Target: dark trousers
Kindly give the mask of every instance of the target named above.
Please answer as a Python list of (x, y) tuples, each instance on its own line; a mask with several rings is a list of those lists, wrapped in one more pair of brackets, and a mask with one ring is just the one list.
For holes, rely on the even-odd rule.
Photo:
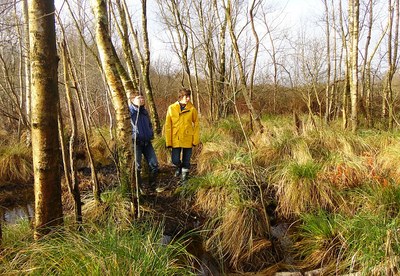
[(192, 153), (192, 148), (172, 148), (172, 151), (171, 156), (172, 162), (175, 166), (184, 168), (189, 169), (190, 167), (190, 160)]
[(141, 166), (142, 156), (144, 156), (148, 165), (149, 165), (151, 173), (157, 173), (158, 171), (158, 161), (153, 147), (151, 142), (136, 141), (136, 159), (135, 157), (136, 170), (141, 171)]

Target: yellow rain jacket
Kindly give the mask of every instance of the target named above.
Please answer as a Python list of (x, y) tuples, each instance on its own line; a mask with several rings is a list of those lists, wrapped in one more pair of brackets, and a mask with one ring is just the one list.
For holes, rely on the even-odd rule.
[(166, 117), (165, 127), (164, 131), (165, 131), (166, 146), (176, 148), (182, 147), (183, 148), (190, 148), (199, 144), (199, 124), (198, 113), (196, 109), (191, 102), (188, 102), (184, 109), (181, 111), (180, 105), (178, 101), (169, 106)]

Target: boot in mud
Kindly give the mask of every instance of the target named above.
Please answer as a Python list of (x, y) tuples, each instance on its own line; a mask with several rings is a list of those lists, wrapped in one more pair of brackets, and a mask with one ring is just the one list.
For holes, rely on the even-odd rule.
[(180, 166), (176, 166), (174, 174), (175, 177), (179, 177), (181, 175), (182, 171), (182, 167)]
[(149, 173), (148, 182), (148, 187), (150, 191), (151, 189), (151, 192), (154, 192), (156, 188), (158, 172), (157, 171), (153, 171)]
[(182, 168), (181, 181), (181, 185), (183, 185), (187, 184), (187, 183), (189, 176), (189, 169), (185, 168)]
[(134, 180), (136, 183), (136, 187), (140, 188), (139, 189), (139, 194), (144, 195), (146, 194), (145, 190), (143, 186), (143, 182), (141, 174), (141, 171), (139, 170), (137, 170), (135, 175), (134, 176)]

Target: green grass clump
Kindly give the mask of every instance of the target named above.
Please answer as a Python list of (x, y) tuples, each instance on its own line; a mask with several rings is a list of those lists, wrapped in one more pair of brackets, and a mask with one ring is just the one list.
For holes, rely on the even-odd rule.
[(338, 223), (336, 216), (322, 210), (318, 210), (315, 214), (305, 213), (300, 216), (301, 222), (297, 229), (298, 231), (293, 236), (296, 241), (293, 250), (297, 260), (297, 265), (303, 269), (310, 270), (322, 267), (326, 275), (331, 274), (338, 270), (338, 266), (347, 265), (346, 254), (346, 242), (340, 232), (341, 229)]
[(31, 232), (26, 230), (26, 226), (22, 223), (25, 235), (19, 235), (19, 242), (11, 244), (10, 239), (15, 239), (15, 234), (10, 234), (15, 230), (15, 226), (4, 228), (4, 242), (6, 249), (2, 253), (0, 260), (0, 275), (16, 275), (20, 274), (37, 275), (194, 275), (193, 271), (188, 267), (186, 260), (190, 259), (190, 255), (186, 252), (184, 244), (177, 241), (166, 245), (161, 243), (162, 238), (161, 229), (144, 225), (132, 227), (128, 229), (120, 229), (113, 227), (98, 228), (93, 225), (84, 225), (85, 230), (81, 232), (65, 229), (53, 233), (39, 241), (33, 241)]
[(100, 203), (95, 201), (92, 194), (88, 195), (88, 197), (83, 200), (84, 204), (82, 209), (83, 213), (83, 216), (87, 218), (87, 220), (95, 224), (106, 226), (109, 225), (114, 225), (121, 228), (127, 228), (131, 227), (131, 223), (134, 218), (133, 215), (132, 204), (128, 199), (124, 197), (121, 191), (117, 190), (112, 190), (101, 193), (101, 198), (102, 202)]
[(283, 165), (274, 172), (271, 179), (275, 187), (278, 205), (277, 211), (279, 215), (288, 218), (300, 215), (305, 212), (310, 212), (321, 208), (330, 210), (334, 209), (338, 198), (335, 187), (327, 182), (319, 182), (318, 175), (321, 170), (321, 165), (311, 161), (306, 163), (289, 162)]
[(400, 200), (400, 189), (398, 185), (379, 186), (374, 183), (371, 183), (352, 192), (354, 210), (353, 213), (338, 213), (323, 211), (302, 214), (300, 218), (301, 224), (296, 230), (295, 237), (296, 241), (294, 249), (301, 267), (309, 269), (323, 268), (326, 275), (342, 274), (359, 272), (363, 275), (397, 275), (400, 268), (400, 245), (399, 240), (400, 218), (399, 214)]
[(354, 258), (355, 262), (355, 267), (366, 275), (396, 275), (400, 268), (400, 245), (399, 241), (400, 237), (398, 229), (400, 228), (400, 220), (398, 216), (394, 218), (385, 218), (385, 214), (379, 213), (362, 212), (353, 217), (346, 219), (341, 222), (343, 229), (343, 235), (349, 247), (349, 251), (348, 255)]
[(316, 180), (317, 175), (320, 170), (320, 165), (312, 162), (309, 162), (304, 164), (294, 163), (290, 164), (288, 168), (288, 173), (293, 179), (294, 180), (307, 180), (311, 181)]
[[(218, 123), (218, 129), (222, 134), (224, 136), (228, 138), (233, 140), (236, 144), (240, 144), (244, 142), (245, 141), (245, 137), (240, 124), (236, 117), (233, 116), (229, 116), (231, 117), (226, 118)], [(245, 119), (244, 125), (248, 123), (248, 119)]]

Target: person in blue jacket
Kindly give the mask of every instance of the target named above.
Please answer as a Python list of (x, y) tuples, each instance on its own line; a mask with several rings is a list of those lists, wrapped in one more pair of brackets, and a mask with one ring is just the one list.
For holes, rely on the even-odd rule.
[(137, 174), (139, 187), (143, 186), (142, 185), (141, 168), (142, 156), (144, 156), (149, 168), (148, 184), (150, 189), (154, 190), (159, 164), (151, 141), (154, 137), (154, 134), (150, 118), (148, 112), (145, 108), (145, 101), (144, 97), (135, 91), (129, 93), (129, 108), (133, 132), (132, 137), (134, 146), (135, 166)]

